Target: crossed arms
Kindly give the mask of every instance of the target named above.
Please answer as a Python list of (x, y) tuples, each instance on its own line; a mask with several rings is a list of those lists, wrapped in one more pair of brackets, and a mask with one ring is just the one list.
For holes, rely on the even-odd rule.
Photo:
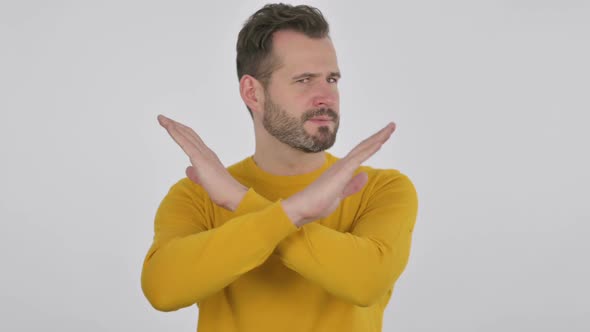
[[(142, 276), (142, 288), (150, 303), (158, 310), (171, 311), (194, 304), (221, 290), (245, 273), (261, 265), (274, 251), (286, 266), (340, 298), (360, 306), (371, 306), (389, 290), (405, 268), (409, 256), (411, 236), (417, 213), (417, 196), (413, 185), (404, 174), (383, 171), (373, 183), (367, 203), (350, 232), (342, 233), (313, 221), (334, 211), (324, 207), (315, 215), (292, 207), (305, 200), (299, 192), (286, 200), (269, 201), (250, 188), (246, 189), (237, 202), (215, 202), (203, 185), (195, 185), (193, 170), (187, 170), (188, 179), (184, 179), (173, 186), (162, 202), (156, 215), (154, 241), (144, 261)], [(213, 208), (211, 203), (221, 205), (233, 211), (232, 218), (219, 227), (212, 227), (210, 218)], [(341, 187), (335, 189), (348, 194), (339, 196), (338, 201), (359, 190), (357, 180), (364, 186), (368, 178), (359, 173), (350, 180), (351, 174)], [(336, 174), (328, 174), (324, 179), (335, 181)]]

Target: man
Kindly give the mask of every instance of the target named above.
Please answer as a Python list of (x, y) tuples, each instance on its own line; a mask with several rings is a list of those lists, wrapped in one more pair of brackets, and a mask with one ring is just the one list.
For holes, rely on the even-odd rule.
[(411, 237), (417, 214), (417, 197), (415, 189), (408, 177), (393, 169), (375, 169), (361, 164), (377, 151), (396, 129), (392, 122), (358, 145), (341, 159), (324, 151), (333, 145), (339, 124), (339, 98), (337, 85), (340, 75), (334, 48), (329, 36), (328, 25), (320, 12), (312, 7), (276, 4), (265, 6), (249, 18), (239, 34), (237, 46), (237, 64), (241, 96), (251, 114), (255, 129), (256, 147), (254, 155), (226, 168), (191, 128), (160, 115), (157, 119), (189, 157), (192, 165), (186, 169), (187, 177), (174, 184), (161, 203), (155, 217), (155, 237), (143, 263), (142, 288), (147, 299), (157, 310), (170, 311), (197, 304), (199, 309), (198, 332), (220, 331), (327, 331), (381, 331), (383, 312), (391, 296), (394, 284), (406, 266), (410, 252)]

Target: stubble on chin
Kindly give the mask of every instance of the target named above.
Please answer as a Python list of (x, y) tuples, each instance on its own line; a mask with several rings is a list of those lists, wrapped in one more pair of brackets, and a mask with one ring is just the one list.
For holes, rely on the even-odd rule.
[[(300, 118), (292, 117), (283, 109), (278, 105), (274, 104), (270, 98), (265, 99), (269, 104), (265, 105), (263, 120), (263, 125), (269, 134), (288, 146), (309, 153), (313, 153), (326, 150), (334, 145), (339, 123), (338, 115), (330, 109), (325, 109), (311, 110), (303, 114)], [(318, 126), (315, 133), (309, 133), (305, 125), (310, 118), (320, 115), (327, 115), (333, 117), (333, 130), (329, 126)]]

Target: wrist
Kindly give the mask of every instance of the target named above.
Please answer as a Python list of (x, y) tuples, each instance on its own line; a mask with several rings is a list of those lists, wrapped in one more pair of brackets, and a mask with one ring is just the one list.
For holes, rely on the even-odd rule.
[(297, 206), (290, 198), (285, 200), (281, 201), (282, 206), (285, 213), (289, 218), (292, 223), (297, 227), (301, 227), (305, 223), (304, 219), (298, 211)]
[(247, 187), (240, 185), (237, 189), (233, 191), (233, 193), (230, 198), (226, 208), (233, 212), (234, 211), (235, 211), (241, 202), (248, 191), (249, 190)]

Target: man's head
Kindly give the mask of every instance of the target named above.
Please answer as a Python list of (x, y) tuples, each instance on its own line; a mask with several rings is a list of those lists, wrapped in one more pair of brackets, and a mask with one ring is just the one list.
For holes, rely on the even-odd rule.
[(329, 26), (318, 9), (307, 6), (293, 6), (282, 4), (265, 5), (247, 20), (239, 34), (237, 45), (237, 69), (240, 82), (240, 93), (255, 123), (260, 123), (265, 130), (276, 139), (294, 148), (307, 152), (318, 152), (333, 146), (339, 123), (339, 98), (337, 84), (340, 77), (335, 50), (329, 37)]

